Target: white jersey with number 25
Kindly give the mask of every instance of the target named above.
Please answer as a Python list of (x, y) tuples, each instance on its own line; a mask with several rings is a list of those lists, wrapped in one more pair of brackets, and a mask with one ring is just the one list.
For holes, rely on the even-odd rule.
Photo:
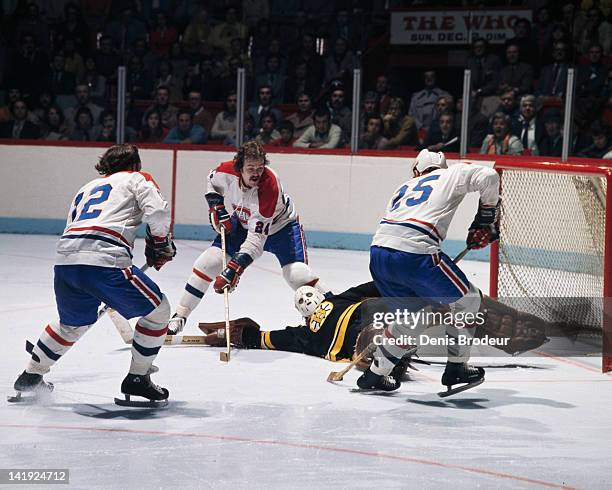
[(465, 195), (471, 192), (479, 192), (481, 205), (496, 206), (499, 198), (499, 177), (496, 171), (491, 168), (477, 165), (459, 163), (444, 169), (439, 169), (407, 181), (395, 191), (380, 222), (371, 245), (420, 254), (431, 254), (439, 251), (441, 243), (445, 238), (455, 212)]

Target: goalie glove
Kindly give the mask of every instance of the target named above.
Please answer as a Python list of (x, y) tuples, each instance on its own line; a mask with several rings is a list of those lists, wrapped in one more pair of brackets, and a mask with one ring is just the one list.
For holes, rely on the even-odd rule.
[(213, 286), (215, 291), (220, 294), (223, 294), (224, 290), (227, 289), (231, 292), (235, 289), (239, 281), (241, 275), (246, 267), (254, 261), (248, 254), (239, 252), (235, 254), (226, 267), (216, 279)]
[[(258, 348), (260, 343), (260, 326), (250, 318), (245, 317), (230, 321), (230, 341), (232, 346), (238, 348)], [(205, 335), (205, 344), (216, 347), (226, 347), (225, 330), (225, 322), (214, 322), (212, 323), (200, 323), (198, 326)]]
[(153, 236), (149, 227), (147, 224), (145, 243), (145, 253), (147, 265), (156, 269), (159, 270), (168, 262), (172, 260), (176, 254), (176, 248), (172, 240), (171, 233), (164, 237), (159, 237)]
[(220, 234), (223, 228), (227, 234), (231, 233), (232, 227), (230, 216), (225, 207), (223, 198), (220, 194), (214, 193), (207, 193), (205, 196), (209, 206), (209, 217), (211, 225), (216, 232)]
[(496, 206), (484, 206), (480, 204), (474, 220), (468, 231), (468, 236), (466, 241), (468, 249), (478, 249), (483, 248), (499, 239), (500, 235), (499, 224), (499, 213), (500, 199)]

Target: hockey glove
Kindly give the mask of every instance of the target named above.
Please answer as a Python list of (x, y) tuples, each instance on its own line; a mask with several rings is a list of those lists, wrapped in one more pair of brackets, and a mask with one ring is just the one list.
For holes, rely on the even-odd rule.
[[(260, 348), (260, 327), (256, 322), (249, 318), (245, 317), (230, 321), (230, 339), (231, 345), (237, 348)], [(226, 347), (225, 330), (225, 322), (215, 322), (211, 323), (201, 323), (197, 326), (205, 333), (205, 343), (210, 346), (221, 347)]]
[(214, 193), (210, 193), (205, 196), (209, 205), (209, 216), (210, 222), (213, 228), (217, 233), (221, 233), (223, 228), (227, 234), (231, 233), (232, 227), (230, 216), (225, 207), (223, 198), (221, 195)]
[(232, 292), (236, 287), (239, 281), (241, 275), (246, 267), (252, 263), (253, 259), (246, 253), (236, 253), (227, 266), (215, 280), (213, 287), (216, 292), (223, 295), (224, 290), (228, 288), (228, 292)]
[(166, 237), (159, 237), (153, 236), (148, 225), (146, 229), (145, 248), (145, 254), (148, 266), (153, 267), (157, 270), (160, 270), (162, 266), (173, 259), (176, 254), (176, 248), (169, 233)]
[(499, 212), (500, 200), (496, 206), (484, 206), (480, 204), (475, 218), (468, 231), (467, 243), (468, 249), (478, 249), (483, 248), (499, 239), (500, 235), (499, 224)]

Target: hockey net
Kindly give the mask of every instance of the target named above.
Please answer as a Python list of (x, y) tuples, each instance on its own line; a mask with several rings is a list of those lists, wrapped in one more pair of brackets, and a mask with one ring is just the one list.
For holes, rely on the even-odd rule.
[(513, 162), (509, 160), (495, 164), (501, 176), (502, 200), (499, 243), (491, 249), (491, 295), (507, 301), (556, 325), (562, 325), (566, 332), (570, 331), (581, 339), (602, 347), (602, 368), (604, 372), (612, 370), (612, 324), (609, 320), (610, 310), (612, 254), (612, 197), (608, 191), (612, 173), (612, 168), (584, 165)]

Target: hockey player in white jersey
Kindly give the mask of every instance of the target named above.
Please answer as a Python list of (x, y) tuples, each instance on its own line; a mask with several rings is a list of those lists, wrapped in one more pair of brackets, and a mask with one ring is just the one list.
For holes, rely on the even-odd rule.
[[(43, 376), (88, 330), (98, 319), (98, 308), (103, 302), (127, 318), (141, 316), (136, 325), (132, 346), (132, 357), (129, 372), (122, 383), (121, 390), (127, 400), (117, 400), (121, 404), (136, 406), (157, 406), (167, 404), (168, 390), (152, 383), (149, 374), (154, 360), (164, 340), (170, 315), (169, 303), (156, 284), (132, 263), (132, 252), (137, 229), (143, 221), (147, 224), (146, 248), (145, 253), (148, 265), (158, 269), (173, 258), (176, 251), (170, 235), (170, 210), (151, 174), (141, 171), (141, 162), (137, 148), (129, 143), (110, 147), (99, 160), (95, 168), (102, 176), (83, 186), (76, 195), (70, 208), (66, 227), (58, 243), (54, 272), (54, 286), (59, 320), (48, 323), (31, 353), (31, 358), (24, 371), (15, 382), (14, 387), (18, 394), (13, 400), (20, 401), (22, 392), (51, 391), (52, 385), (43, 381)], [(130, 396), (145, 397), (147, 401), (130, 400)]]
[[(185, 291), (169, 324), (169, 334), (176, 334), (183, 330), (187, 318), (200, 302), (212, 282), (215, 291), (222, 294), (225, 289), (234, 290), (243, 271), (265, 251), (273, 253), (279, 261), (284, 279), (294, 290), (304, 285), (310, 285), (325, 293), (326, 289), (308, 265), (306, 242), (292, 199), (284, 193), (278, 175), (266, 165), (270, 164), (262, 147), (257, 141), (249, 141), (241, 146), (233, 160), (222, 163), (208, 175), (206, 196), (211, 224), (218, 234), (211, 247), (198, 256), (185, 286)], [(226, 268), (222, 270), (221, 232), (227, 235), (227, 253), (230, 258)]]
[[(480, 192), (480, 205), (468, 233), (467, 244), (469, 249), (482, 248), (499, 238), (498, 225), (499, 177), (495, 170), (486, 167), (460, 163), (447, 168), (445, 154), (422, 150), (417, 157), (413, 172), (414, 178), (401, 185), (394, 193), (379, 224), (371, 245), (370, 270), (377, 288), (390, 306), (406, 304), (416, 312), (431, 302), (450, 306), (450, 312), (478, 312), (481, 300), (480, 292), (457, 266), (440, 248), (457, 207), (468, 192)], [(372, 365), (357, 381), (360, 389), (379, 389), (390, 391), (399, 388), (399, 382), (388, 375), (403, 356), (404, 349), (411, 346), (394, 341), (414, 334), (420, 326), (394, 322), (386, 328), (384, 339), (377, 348)], [(448, 359), (442, 382), (450, 392), (454, 393), (481, 383), (484, 378), (484, 369), (467, 366), (469, 347), (449, 346)], [(452, 328), (452, 335), (471, 336), (473, 328)], [(466, 383), (460, 387), (452, 390), (452, 385)]]

